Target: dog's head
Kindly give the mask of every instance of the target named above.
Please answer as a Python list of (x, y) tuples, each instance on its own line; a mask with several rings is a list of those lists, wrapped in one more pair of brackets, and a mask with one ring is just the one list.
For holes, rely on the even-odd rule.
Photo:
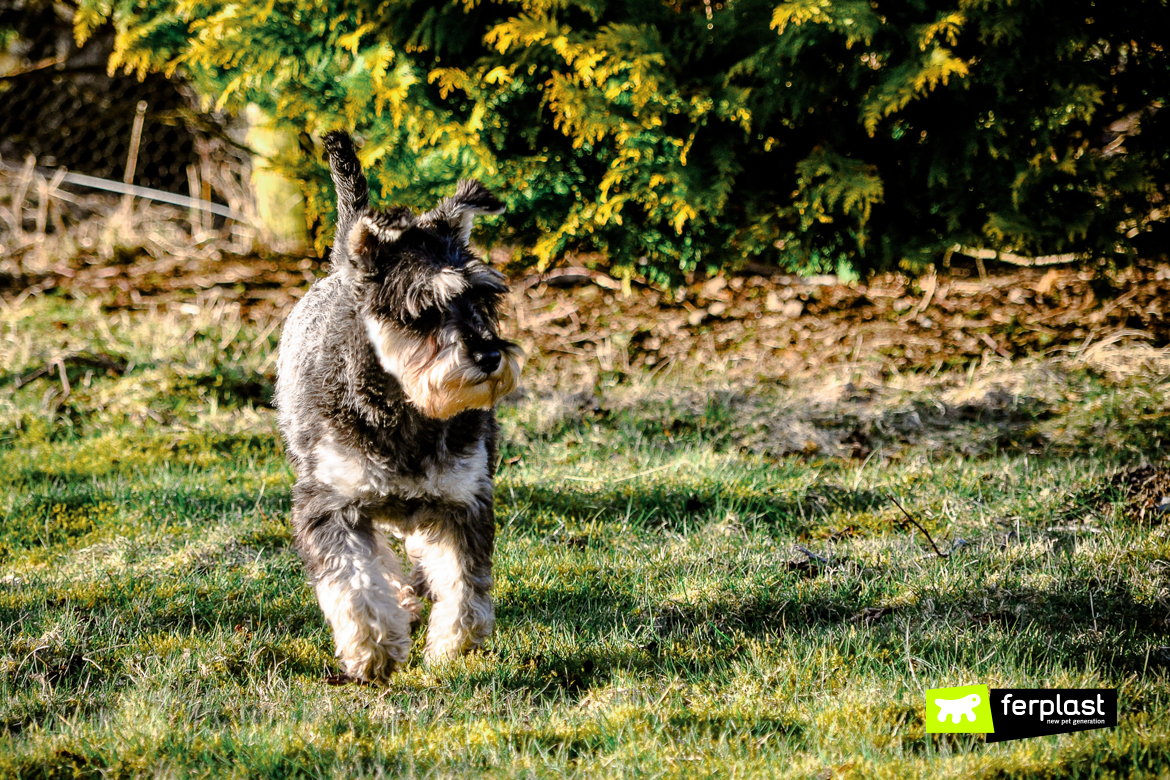
[(352, 290), (367, 333), (383, 368), (399, 381), (409, 401), (426, 416), (443, 420), (468, 409), (487, 409), (516, 386), (524, 357), (518, 346), (499, 337), (498, 306), (508, 288), (502, 275), (473, 254), (468, 242), (475, 214), (503, 212), (504, 206), (480, 182), (467, 180), (459, 183), (456, 193), (430, 212), (417, 216), (405, 207), (380, 212), (369, 208), (358, 209), (334, 257)]

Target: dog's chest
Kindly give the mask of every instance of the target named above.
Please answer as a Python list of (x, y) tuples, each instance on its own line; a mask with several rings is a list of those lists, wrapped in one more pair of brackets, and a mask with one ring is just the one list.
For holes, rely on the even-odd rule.
[(484, 441), (479, 441), (466, 456), (443, 463), (432, 463), (417, 474), (402, 473), (381, 458), (341, 444), (332, 436), (326, 436), (313, 449), (314, 460), (313, 477), (348, 498), (375, 502), (379, 499), (412, 500), (432, 500), (469, 505), (481, 499), (486, 491), (490, 496), (491, 483), (487, 451)]

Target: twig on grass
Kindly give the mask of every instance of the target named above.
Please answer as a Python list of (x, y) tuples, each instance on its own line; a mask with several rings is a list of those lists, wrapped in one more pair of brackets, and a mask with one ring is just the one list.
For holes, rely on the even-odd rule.
[(66, 368), (63, 360), (57, 359), (53, 364), (58, 370), (63, 392), (62, 399), (67, 398), (71, 393), (71, 387), (67, 377)]
[(795, 549), (802, 553), (809, 558), (810, 561), (816, 561), (828, 565), (832, 562), (829, 559), (818, 554), (799, 544), (794, 544)]
[(262, 481), (260, 489), (255, 503), (253, 509), (253, 515), (259, 510), (260, 504), (265, 492), (266, 486), (266, 482)]
[(609, 478), (569, 475), (563, 476), (563, 480), (591, 482), (603, 482), (611, 484), (637, 478), (665, 470), (678, 467), (687, 464), (686, 460), (664, 465), (621, 477), (613, 478)]
[(924, 534), (937, 556), (941, 558), (948, 558), (953, 550), (945, 552), (940, 550), (927, 530), (908, 512), (897, 498), (891, 493), (889, 497), (905, 516), (909, 522)]
[(15, 389), (19, 389), (29, 383), (52, 373), (55, 368), (60, 371), (63, 384), (68, 391), (68, 382), (64, 371), (66, 364), (83, 365), (112, 371), (120, 376), (126, 373), (128, 369), (127, 361), (109, 355), (84, 352), (75, 352), (49, 361), (38, 368), (16, 378), (14, 382)]

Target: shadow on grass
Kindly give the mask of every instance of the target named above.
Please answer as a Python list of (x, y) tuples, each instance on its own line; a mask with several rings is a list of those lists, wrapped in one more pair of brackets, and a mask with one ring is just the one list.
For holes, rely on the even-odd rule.
[[(231, 365), (215, 364), (210, 371), (192, 372), (180, 366), (162, 363), (166, 374), (163, 378), (168, 389), (167, 400), (172, 401), (185, 397), (189, 400), (199, 401), (214, 397), (223, 409), (240, 407), (250, 404), (260, 407), (271, 407), (274, 391), (274, 377)], [(67, 355), (59, 361), (42, 365), (25, 371), (0, 373), (0, 389), (12, 385), (17, 390), (27, 387), (37, 387), (37, 381), (57, 382), (63, 368), (70, 388), (88, 387), (87, 377), (92, 380), (96, 370), (99, 377), (130, 377), (157, 368), (159, 364), (147, 362), (133, 364), (124, 357), (77, 352)], [(88, 398), (88, 394), (79, 391), (77, 395)], [(159, 384), (158, 378), (152, 378), (152, 383)]]
[[(745, 653), (745, 640), (766, 640), (793, 631), (828, 647), (840, 643), (842, 629), (851, 625), (874, 640), (902, 648), (904, 618), (918, 625), (926, 621), (949, 637), (960, 635), (987, 636), (986, 646), (976, 642), (980, 653), (1002, 640), (1004, 632), (1035, 638), (1015, 650), (1035, 665), (1078, 658), (1085, 668), (1108, 675), (1146, 672), (1150, 663), (1143, 650), (1151, 640), (1160, 641), (1170, 627), (1170, 617), (1161, 606), (1141, 600), (1124, 584), (1093, 591), (1018, 589), (1009, 604), (990, 614), (985, 610), (990, 594), (980, 586), (936, 602), (930, 616), (918, 609), (878, 608), (848, 584), (827, 595), (802, 597), (781, 586), (738, 601), (718, 600), (699, 605), (670, 601), (660, 604), (652, 614), (645, 614), (634, 596), (608, 587), (592, 588), (580, 585), (541, 591), (541, 595), (500, 604), (500, 623), (530, 621), (551, 626), (572, 624), (580, 635), (608, 636), (629, 627), (631, 616), (642, 624), (637, 642), (611, 650), (588, 649), (521, 658), (521, 672), (509, 674), (502, 682), (505, 687), (541, 691), (546, 695), (578, 699), (585, 691), (608, 684), (615, 673), (634, 671), (653, 675), (667, 669), (706, 677)], [(934, 641), (919, 637), (914, 652), (943, 669), (953, 660), (954, 647), (951, 637)]]
[(30, 553), (39, 556), (63, 552), (121, 535), (133, 537), (142, 531), (143, 517), (151, 526), (168, 518), (186, 525), (219, 525), (226, 518), (241, 518), (258, 512), (266, 519), (261, 528), (248, 530), (247, 542), (258, 549), (273, 550), (288, 547), (292, 539), (286, 520), (291, 500), (291, 489), (283, 488), (263, 492), (219, 492), (181, 487), (132, 492), (123, 496), (95, 482), (74, 482), (54, 485), (53, 490), (32, 493), (0, 523), (0, 564)]
[(875, 511), (889, 503), (889, 498), (879, 492), (862, 489), (850, 489), (832, 484), (820, 484), (803, 491), (784, 493), (742, 490), (732, 485), (708, 484), (685, 489), (659, 484), (644, 486), (628, 484), (591, 491), (581, 490), (569, 482), (558, 486), (521, 486), (498, 492), (497, 516), (510, 516), (508, 530), (528, 534), (547, 534), (551, 527), (584, 524), (600, 518), (608, 522), (627, 522), (637, 529), (682, 532), (712, 521), (722, 521), (731, 511), (746, 525), (766, 528), (773, 531), (797, 534), (807, 531), (811, 525), (838, 511), (850, 514)]
[[(554, 627), (572, 626), (581, 640), (577, 648), (517, 656), (495, 639), (488, 647), (511, 662), (469, 675), (468, 682), (578, 703), (592, 690), (607, 687), (618, 673), (713, 675), (744, 655), (750, 639), (771, 639), (789, 630), (823, 646), (837, 646), (847, 625), (879, 642), (901, 646), (903, 616), (918, 624), (925, 620), (944, 630), (941, 639), (917, 638), (915, 652), (929, 663), (950, 663), (955, 657), (949, 635), (987, 635), (989, 644), (1001, 640), (1004, 630), (1035, 638), (1028, 647), (1016, 648), (1034, 664), (1079, 657), (1086, 666), (1107, 673), (1144, 673), (1142, 647), (1164, 635), (1170, 624), (1163, 608), (1140, 601), (1124, 584), (1092, 591), (1016, 589), (1009, 600), (987, 611), (991, 594), (979, 586), (937, 601), (930, 617), (916, 609), (867, 611), (876, 605), (847, 581), (827, 594), (803, 596), (783, 583), (736, 600), (719, 599), (700, 605), (668, 600), (646, 613), (644, 600), (600, 577), (557, 581), (538, 590), (520, 589), (498, 605), (498, 625), (524, 632), (524, 623)], [(108, 626), (119, 620), (132, 626), (133, 636), (196, 637), (228, 629), (263, 632), (289, 641), (306, 640), (328, 657), (331, 642), (298, 563), (291, 555), (259, 585), (246, 573), (244, 562), (256, 552), (245, 548), (234, 566), (215, 561), (213, 568), (184, 583), (169, 574), (145, 578), (124, 574), (87, 584), (21, 583), (19, 600), (6, 585), (0, 617), (4, 623), (30, 622), (23, 634), (37, 637), (36, 623), (49, 624), (69, 610), (87, 626)], [(58, 684), (117, 677), (125, 665), (122, 653), (80, 647), (36, 652), (20, 677)], [(321, 668), (312, 661), (301, 663), (278, 643), (223, 658), (215, 676), (242, 680), (269, 673), (316, 675)], [(800, 736), (793, 725), (779, 720), (764, 726), (790, 737)], [(600, 639), (631, 630), (636, 639), (616, 643)], [(732, 728), (732, 724), (694, 722), (697, 729)]]
[(188, 430), (162, 433), (151, 431), (129, 435), (113, 440), (75, 437), (63, 443), (65, 448), (51, 454), (37, 449), (52, 439), (22, 438), (15, 441), (15, 446), (32, 452), (32, 459), (13, 458), (3, 478), (4, 482), (29, 490), (44, 486), (59, 490), (63, 483), (79, 483), (95, 478), (114, 476), (140, 477), (145, 470), (184, 467), (209, 468), (232, 465), (244, 460), (253, 464), (282, 462), (282, 446), (274, 433), (222, 433), (211, 431)]

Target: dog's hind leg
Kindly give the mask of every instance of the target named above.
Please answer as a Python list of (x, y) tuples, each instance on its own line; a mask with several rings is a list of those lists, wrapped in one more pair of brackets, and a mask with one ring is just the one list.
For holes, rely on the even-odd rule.
[(433, 600), (427, 632), (425, 657), (429, 664), (444, 661), (481, 645), (494, 629), (494, 609), (490, 594), (492, 584), (491, 557), (494, 540), (494, 519), (489, 508), (485, 517), (445, 518), (420, 525), (405, 538), (405, 548), (414, 566), (416, 586)]
[(351, 505), (329, 508), (327, 498), (304, 495), (311, 492), (299, 488), (294, 493), (293, 521), (298, 546), (314, 583), (318, 601), (333, 631), (338, 658), (346, 674), (354, 678), (369, 681), (384, 679), (406, 662), (411, 647), (410, 626), (412, 616), (406, 607), (414, 595), (403, 591), (406, 586), (397, 558), (369, 520)]

